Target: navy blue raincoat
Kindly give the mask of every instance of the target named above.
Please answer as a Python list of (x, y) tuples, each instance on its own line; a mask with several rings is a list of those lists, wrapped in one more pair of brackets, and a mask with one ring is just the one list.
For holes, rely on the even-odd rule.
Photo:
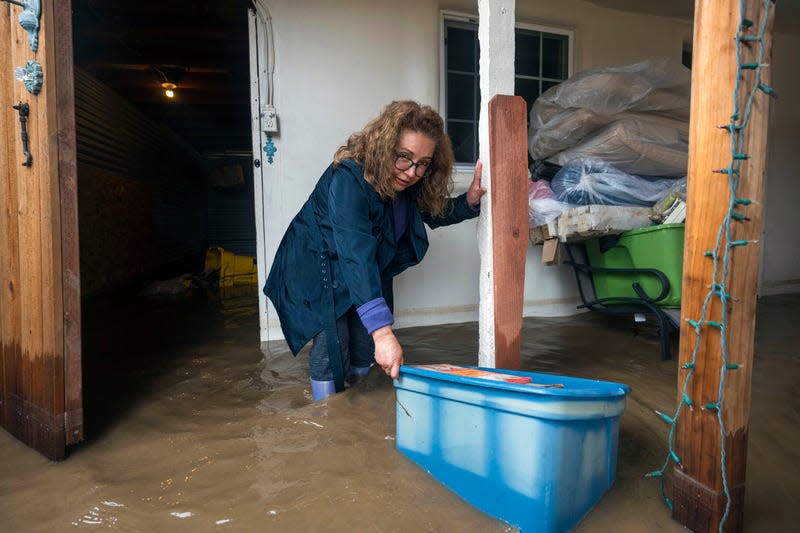
[(428, 248), (428, 241), (423, 221), (432, 228), (457, 223), (477, 216), (479, 212), (469, 207), (465, 193), (450, 200), (451, 206), (442, 216), (434, 218), (421, 213), (417, 205), (415, 187), (408, 188), (408, 227), (398, 243), (395, 237), (392, 201), (385, 201), (364, 178), (362, 168), (351, 159), (330, 166), (323, 174), (309, 198), (292, 221), (280, 244), (264, 290), (276, 308), (284, 335), (292, 352), (296, 355), (307, 342), (327, 327), (335, 331), (335, 321), (353, 307), (383, 296), (392, 309), (392, 278), (422, 260)]

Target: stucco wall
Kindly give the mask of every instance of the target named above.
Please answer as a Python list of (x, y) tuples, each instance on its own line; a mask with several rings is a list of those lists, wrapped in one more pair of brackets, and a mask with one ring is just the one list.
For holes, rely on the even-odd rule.
[(766, 183), (763, 250), (760, 277), (760, 294), (769, 294), (800, 291), (800, 249), (797, 239), (800, 222), (797, 215), (800, 198), (800, 121), (800, 102), (795, 89), (800, 83), (800, 73), (796, 67), (800, 62), (800, 35), (774, 34), (773, 63), (774, 67), (772, 83), (779, 96), (773, 103), (770, 116), (769, 149)]
[[(392, 99), (413, 99), (439, 108), (441, 9), (476, 15), (478, 2), (470, 0), (411, 0), (401, 3), (389, 0), (308, 1), (270, 0), (265, 2), (272, 16), (275, 41), (275, 99), (281, 130), (275, 141), (278, 150), (275, 163), (265, 171), (271, 193), (266, 200), (266, 255), (269, 264), (284, 230), (313, 187), (337, 147)], [(580, 0), (517, 0), (517, 20), (574, 30), (574, 72), (593, 67), (624, 64), (652, 57), (668, 56), (680, 61), (682, 43), (691, 39), (692, 22), (604, 9)], [(476, 222), (470, 222), (429, 232), (431, 246), (424, 263), (395, 279), (397, 327), (477, 320), (479, 258), (476, 237)], [(790, 230), (798, 225), (788, 216), (799, 187), (791, 169), (797, 168), (797, 100), (788, 95), (782, 113), (775, 113), (768, 193), (767, 227), (765, 254), (768, 266), (762, 270), (764, 286), (779, 286), (787, 280), (800, 279), (800, 265), (796, 250), (786, 246)], [(526, 273), (525, 316), (561, 315), (575, 312), (576, 294), (573, 275), (568, 267), (545, 267), (540, 264), (541, 247), (529, 247)], [(776, 87), (792, 87), (798, 75), (789, 66), (797, 63), (798, 49), (797, 37), (776, 39), (775, 61), (786, 69), (775, 68)], [(273, 311), (262, 323), (262, 341), (282, 336)], [(457, 193), (464, 190), (471, 175), (457, 175)], [(775, 192), (777, 186), (790, 192)]]

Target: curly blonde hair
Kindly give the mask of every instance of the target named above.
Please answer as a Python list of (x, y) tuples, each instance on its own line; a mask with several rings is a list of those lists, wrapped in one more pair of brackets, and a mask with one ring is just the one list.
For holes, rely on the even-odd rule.
[(395, 161), (397, 146), (401, 136), (408, 131), (423, 134), (435, 142), (435, 148), (429, 174), (416, 183), (417, 201), (420, 210), (434, 217), (444, 214), (453, 186), (452, 171), (454, 159), (450, 140), (444, 129), (444, 124), (440, 115), (429, 106), (419, 104), (412, 101), (394, 101), (385, 107), (379, 116), (372, 120), (359, 132), (353, 134), (348, 138), (347, 143), (336, 151), (334, 158), (334, 165), (345, 159), (353, 159), (363, 167), (365, 180), (372, 185), (383, 199), (393, 199), (396, 193), (393, 186), (395, 175)]

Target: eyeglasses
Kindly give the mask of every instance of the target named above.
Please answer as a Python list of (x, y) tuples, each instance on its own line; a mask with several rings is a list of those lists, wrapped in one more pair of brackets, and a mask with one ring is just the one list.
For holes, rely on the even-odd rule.
[(432, 170), (432, 160), (428, 159), (415, 162), (406, 155), (398, 152), (395, 156), (395, 161), (394, 165), (396, 169), (403, 171), (407, 171), (409, 168), (416, 167), (414, 171), (415, 175), (420, 178), (426, 177)]

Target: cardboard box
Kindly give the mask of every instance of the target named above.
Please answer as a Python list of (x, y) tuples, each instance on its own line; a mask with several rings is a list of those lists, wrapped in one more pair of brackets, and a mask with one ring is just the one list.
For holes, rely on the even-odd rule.
[(561, 263), (560, 252), (560, 243), (558, 237), (545, 240), (543, 244), (542, 261), (543, 264), (548, 266), (557, 265)]

